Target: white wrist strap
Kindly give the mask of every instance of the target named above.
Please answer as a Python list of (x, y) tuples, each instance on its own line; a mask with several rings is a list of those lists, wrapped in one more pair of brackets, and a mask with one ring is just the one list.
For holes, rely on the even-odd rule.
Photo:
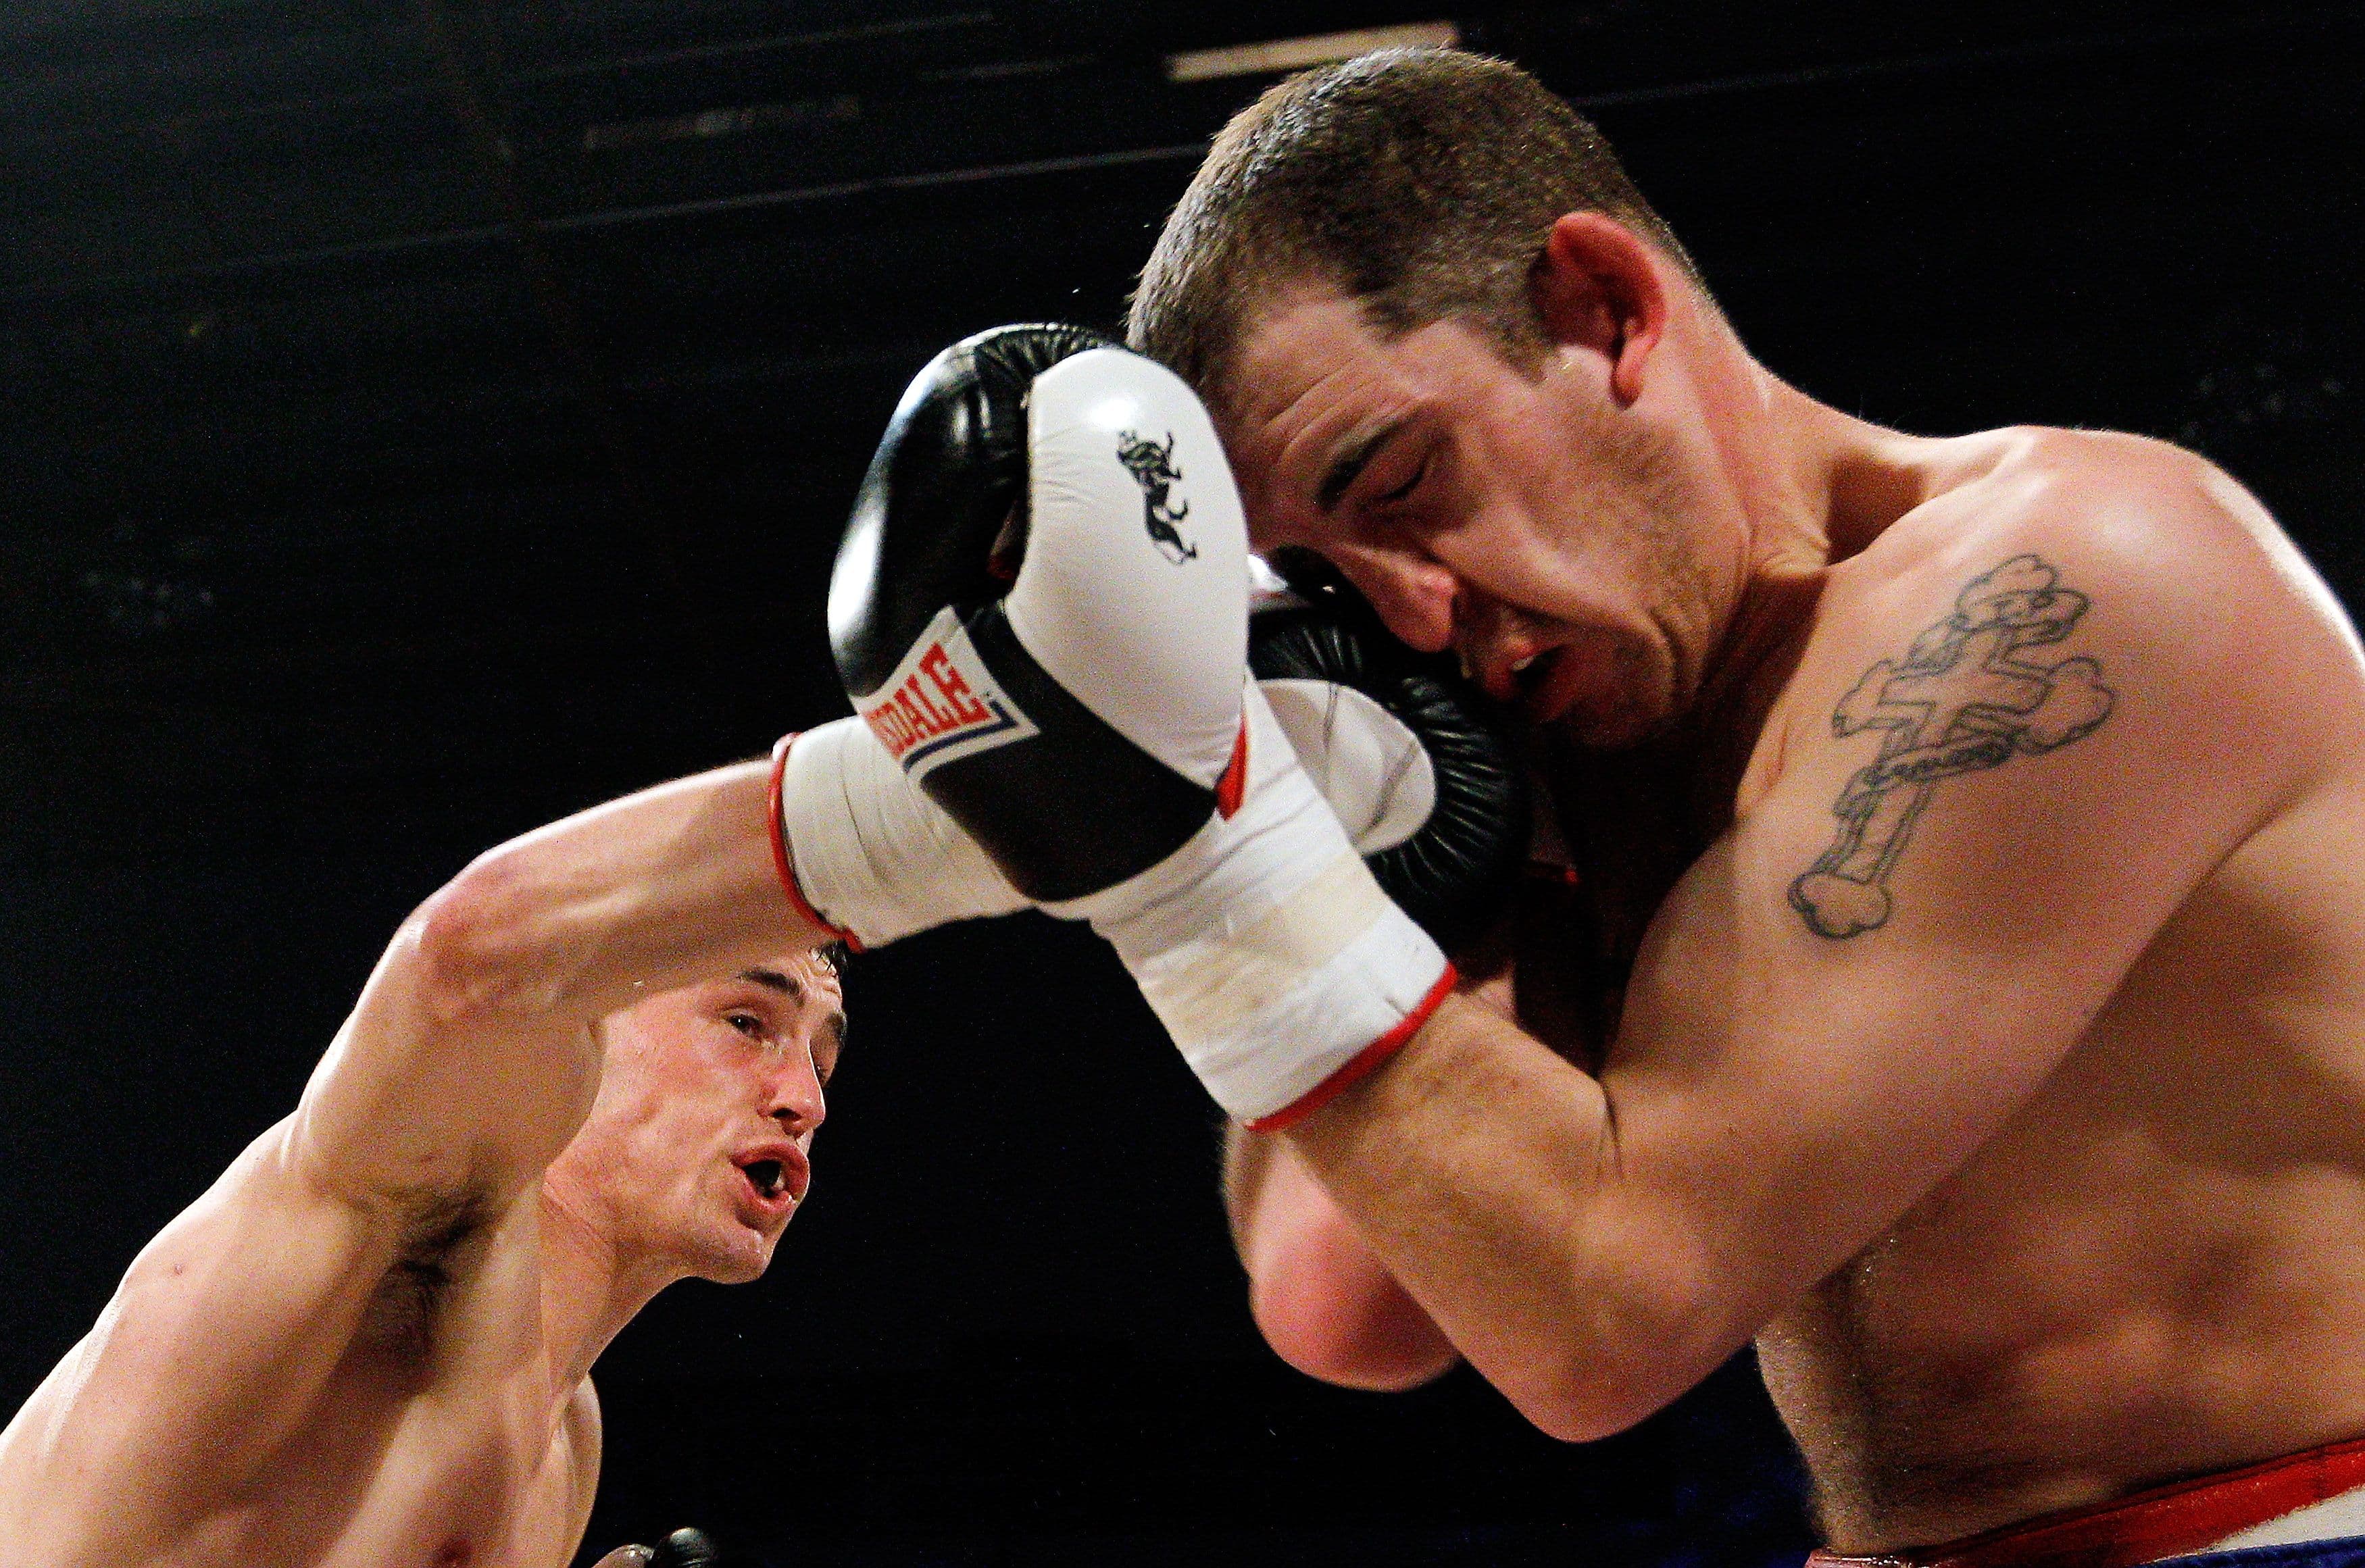
[(1438, 946), (1379, 890), (1334, 815), (1309, 781), (1253, 683), (1246, 697), (1250, 778), (1238, 812), (1214, 818), (1173, 857), (1118, 887), (1051, 911), (1088, 918), (1113, 945), (1195, 1073), (1227, 1112), (1257, 1131), (1279, 1127), (1307, 1114), (1409, 1038), (1451, 988), (1453, 972)]
[(849, 716), (794, 737), (786, 756), (781, 786), (781, 818), (796, 888), (817, 913), (867, 948), (955, 920), (1002, 914), (1027, 907), (982, 851), (909, 778), (861, 722)]

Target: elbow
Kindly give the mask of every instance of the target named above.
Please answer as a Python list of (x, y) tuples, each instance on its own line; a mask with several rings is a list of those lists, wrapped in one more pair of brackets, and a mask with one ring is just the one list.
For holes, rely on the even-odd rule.
[(1563, 1442), (1592, 1442), (1623, 1432), (1662, 1410), (1716, 1368), (1747, 1336), (1729, 1338), (1711, 1327), (1721, 1323), (1710, 1297), (1637, 1290), (1620, 1303), (1588, 1302), (1583, 1311), (1565, 1314), (1552, 1333), (1525, 1343), (1491, 1347), (1489, 1356), (1472, 1358), (1509, 1401), (1539, 1429)]
[(544, 927), (547, 901), (536, 897), (525, 870), (509, 852), (498, 851), (479, 858), (422, 904), (407, 922), (395, 951), (408, 959), (421, 1002), (439, 1024), (450, 1025), (514, 1017), (523, 1012), (547, 1012), (557, 999), (557, 979), (551, 961), (554, 946)]
[(1594, 1364), (1563, 1366), (1517, 1378), (1496, 1378), (1497, 1387), (1530, 1423), (1551, 1438), (1565, 1443), (1589, 1443), (1609, 1438), (1632, 1428), (1664, 1406), (1681, 1392), (1680, 1387), (1662, 1391)]
[(1325, 1272), (1302, 1269), (1251, 1281), (1250, 1308), (1261, 1333), (1273, 1351), (1295, 1369), (1328, 1383), (1371, 1392), (1402, 1392), (1433, 1381), (1459, 1362), (1460, 1353), (1434, 1322), (1393, 1279), (1376, 1271)]
[(1313, 1315), (1257, 1307), (1254, 1311), (1261, 1333), (1276, 1354), (1295, 1370), (1334, 1385), (1369, 1392), (1390, 1393), (1407, 1391), (1436, 1380), (1459, 1361), (1458, 1351), (1429, 1325), (1425, 1334), (1395, 1324), (1316, 1318)]

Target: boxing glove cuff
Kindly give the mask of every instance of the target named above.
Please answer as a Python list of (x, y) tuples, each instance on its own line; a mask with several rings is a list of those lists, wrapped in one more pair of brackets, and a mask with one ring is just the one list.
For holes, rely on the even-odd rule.
[(909, 778), (865, 724), (850, 716), (788, 738), (778, 766), (780, 868), (792, 902), (861, 950), (952, 921), (1008, 913), (1028, 906), (975, 843)]
[(1236, 812), (1216, 815), (1175, 855), (1115, 888), (1048, 910), (1088, 920), (1111, 942), (1190, 1066), (1226, 1112), (1256, 1131), (1283, 1127), (1310, 1113), (1409, 1039), (1451, 989), (1453, 972), (1438, 946), (1380, 890), (1329, 808), (1313, 788), (1253, 684), (1246, 693), (1248, 784)]

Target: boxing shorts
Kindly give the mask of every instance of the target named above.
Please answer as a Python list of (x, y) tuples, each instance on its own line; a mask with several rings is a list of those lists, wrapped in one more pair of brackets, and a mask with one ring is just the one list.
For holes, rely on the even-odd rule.
[(1943, 1545), (1859, 1557), (1818, 1551), (1808, 1561), (1808, 1568), (2365, 1568), (2365, 1439), (2319, 1447), (2252, 1466), (2178, 1482), (2097, 1506), (2046, 1516)]

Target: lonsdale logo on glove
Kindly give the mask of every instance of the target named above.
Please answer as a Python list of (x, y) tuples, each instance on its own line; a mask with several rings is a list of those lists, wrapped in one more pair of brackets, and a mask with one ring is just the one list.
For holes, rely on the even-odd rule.
[(860, 706), (861, 716), (890, 754), (915, 781), (942, 763), (1036, 735), (1039, 730), (1000, 689), (949, 605), (938, 612), (873, 700)]

